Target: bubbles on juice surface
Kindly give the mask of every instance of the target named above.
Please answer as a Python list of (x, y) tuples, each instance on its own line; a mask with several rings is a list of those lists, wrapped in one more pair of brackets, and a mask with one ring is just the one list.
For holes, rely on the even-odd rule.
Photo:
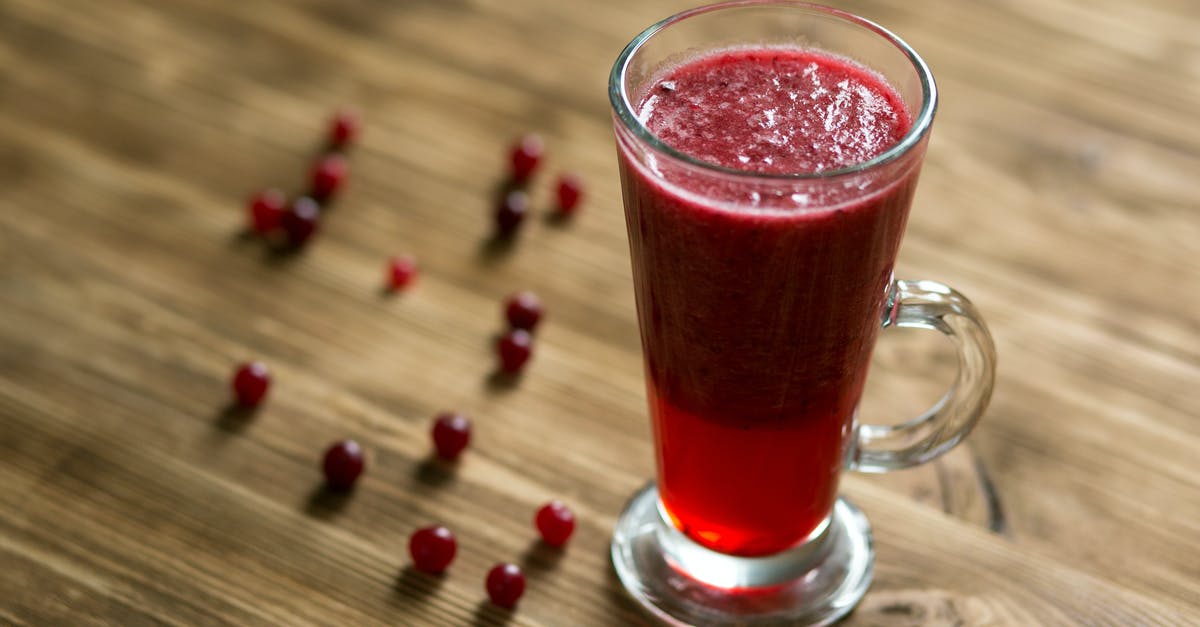
[(846, 167), (872, 159), (900, 140), (910, 125), (907, 112), (897, 93), (880, 76), (852, 62), (816, 51), (791, 48), (763, 48), (720, 51), (673, 68), (648, 91), (638, 108), (638, 119), (664, 143), (690, 156), (725, 167), (761, 173), (817, 173)]

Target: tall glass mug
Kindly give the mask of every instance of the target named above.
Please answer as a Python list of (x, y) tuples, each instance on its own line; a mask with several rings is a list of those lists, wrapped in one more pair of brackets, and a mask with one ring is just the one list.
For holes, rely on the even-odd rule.
[[(743, 0), (694, 9), (663, 20), (638, 35), (618, 57), (609, 81), (657, 461), (657, 480), (634, 496), (617, 522), (611, 553), (618, 576), (633, 597), (659, 618), (680, 624), (825, 624), (845, 615), (861, 599), (871, 580), (874, 559), (869, 524), (858, 508), (836, 494), (842, 469), (883, 472), (926, 462), (949, 450), (968, 433), (987, 405), (993, 382), (994, 348), (986, 327), (968, 300), (939, 282), (894, 279), (892, 272), (936, 108), (936, 89), (928, 67), (908, 45), (879, 25), (839, 10), (795, 2)], [(644, 125), (662, 90), (676, 89), (664, 76), (690, 61), (722, 51), (742, 53), (753, 50), (812, 51), (844, 61), (892, 86), (912, 121), (908, 132), (896, 143), (868, 161), (824, 171), (768, 173), (725, 167), (669, 146)], [(878, 331), (890, 326), (932, 329), (947, 335), (958, 349), (959, 371), (953, 386), (931, 410), (907, 423), (887, 427), (859, 422), (856, 412)], [(720, 133), (719, 127), (691, 131)]]

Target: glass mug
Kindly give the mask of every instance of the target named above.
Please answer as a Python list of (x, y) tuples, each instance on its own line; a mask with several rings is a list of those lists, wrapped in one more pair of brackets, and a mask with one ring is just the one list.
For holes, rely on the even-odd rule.
[[(657, 481), (634, 495), (616, 524), (611, 555), (619, 578), (634, 599), (659, 618), (676, 623), (828, 623), (848, 613), (861, 598), (871, 581), (874, 557), (866, 516), (836, 492), (842, 469), (880, 473), (929, 461), (955, 446), (971, 429), (989, 402), (994, 376), (994, 346), (984, 323), (966, 298), (938, 282), (893, 279), (892, 271), (936, 110), (936, 87), (927, 65), (907, 44), (877, 24), (839, 10), (797, 2), (742, 0), (688, 10), (649, 27), (623, 49), (612, 70), (609, 84), (657, 461)], [(898, 93), (911, 118), (911, 129), (894, 145), (869, 161), (825, 172), (771, 174), (724, 168), (676, 150), (656, 137), (639, 119), (638, 108), (665, 71), (705, 53), (741, 47), (805, 48), (853, 60), (882, 76)], [(856, 412), (878, 331), (889, 326), (931, 329), (949, 336), (958, 351), (958, 378), (940, 402), (918, 418), (893, 427), (860, 423)]]

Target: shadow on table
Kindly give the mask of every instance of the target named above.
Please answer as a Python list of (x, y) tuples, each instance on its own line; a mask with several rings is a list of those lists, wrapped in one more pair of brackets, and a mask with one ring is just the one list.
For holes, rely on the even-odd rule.
[(558, 548), (547, 544), (539, 539), (534, 539), (521, 556), (519, 564), (528, 576), (532, 578), (556, 567), (565, 554), (566, 547)]
[(400, 289), (395, 288), (385, 282), (377, 289), (377, 295), (382, 300), (391, 300), (400, 299), (405, 294), (407, 290), (402, 288)]
[(456, 477), (456, 462), (442, 459), (435, 454), (430, 454), (415, 467), (414, 476), (420, 484), (434, 488), (439, 488), (454, 481)]
[(322, 482), (309, 496), (305, 508), (306, 514), (321, 519), (327, 519), (333, 517), (343, 510), (351, 498), (353, 491), (340, 491), (332, 489)]
[[(282, 266), (293, 262), (302, 256), (307, 248), (311, 243), (311, 241), (303, 246), (296, 246), (274, 243), (267, 244), (264, 248), (262, 255), (263, 264), (270, 266)], [(316, 235), (314, 239), (320, 236)]]
[(497, 262), (509, 256), (515, 248), (516, 238), (515, 234), (511, 235), (504, 235), (492, 234), (482, 241), (477, 251), (477, 260), (484, 265), (489, 265)]
[(242, 406), (234, 402), (231, 402), (221, 409), (216, 416), (214, 422), (215, 426), (221, 431), (230, 434), (236, 434), (242, 432), (253, 420), (257, 412), (257, 408), (251, 408)]
[(432, 574), (421, 572), (410, 564), (403, 569), (397, 577), (394, 585), (394, 589), (397, 595), (408, 598), (426, 600), (441, 587), (446, 578), (446, 574)]
[(544, 223), (552, 227), (559, 228), (563, 228), (573, 222), (573, 216), (564, 214), (559, 211), (550, 211), (545, 214)]
[(524, 372), (512, 373), (507, 373), (497, 367), (486, 379), (485, 384), (488, 391), (492, 393), (505, 393), (510, 392), (517, 388), (522, 378)]
[[(268, 266), (282, 266), (291, 263), (302, 256), (313, 243), (312, 239), (304, 245), (290, 245), (281, 239), (282, 236), (277, 233), (271, 236), (261, 236), (248, 228), (243, 228), (233, 233), (229, 240), (229, 246), (233, 249), (245, 249), (255, 246), (260, 247), (261, 261)], [(318, 233), (313, 236), (313, 240), (318, 239), (321, 235)], [(327, 207), (322, 204), (323, 212)]]
[(261, 242), (261, 237), (248, 227), (244, 227), (235, 231), (229, 241), (230, 248), (238, 248), (254, 244), (256, 242)]
[(503, 608), (496, 605), (487, 600), (482, 600), (477, 605), (471, 621), (471, 625), (476, 626), (499, 626), (506, 625), (511, 619), (514, 613), (514, 610)]

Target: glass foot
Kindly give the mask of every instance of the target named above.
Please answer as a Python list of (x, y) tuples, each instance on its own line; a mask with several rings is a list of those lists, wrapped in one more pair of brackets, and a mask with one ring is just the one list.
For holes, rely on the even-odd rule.
[(799, 547), (774, 555), (756, 558), (730, 556), (702, 547), (674, 528), (660, 511), (657, 489), (652, 482), (633, 496), (617, 521), (610, 549), (616, 573), (630, 595), (649, 612), (669, 625), (827, 625), (848, 614), (863, 597), (873, 577), (874, 553), (870, 528), (864, 513), (844, 498), (839, 498), (828, 521)]

